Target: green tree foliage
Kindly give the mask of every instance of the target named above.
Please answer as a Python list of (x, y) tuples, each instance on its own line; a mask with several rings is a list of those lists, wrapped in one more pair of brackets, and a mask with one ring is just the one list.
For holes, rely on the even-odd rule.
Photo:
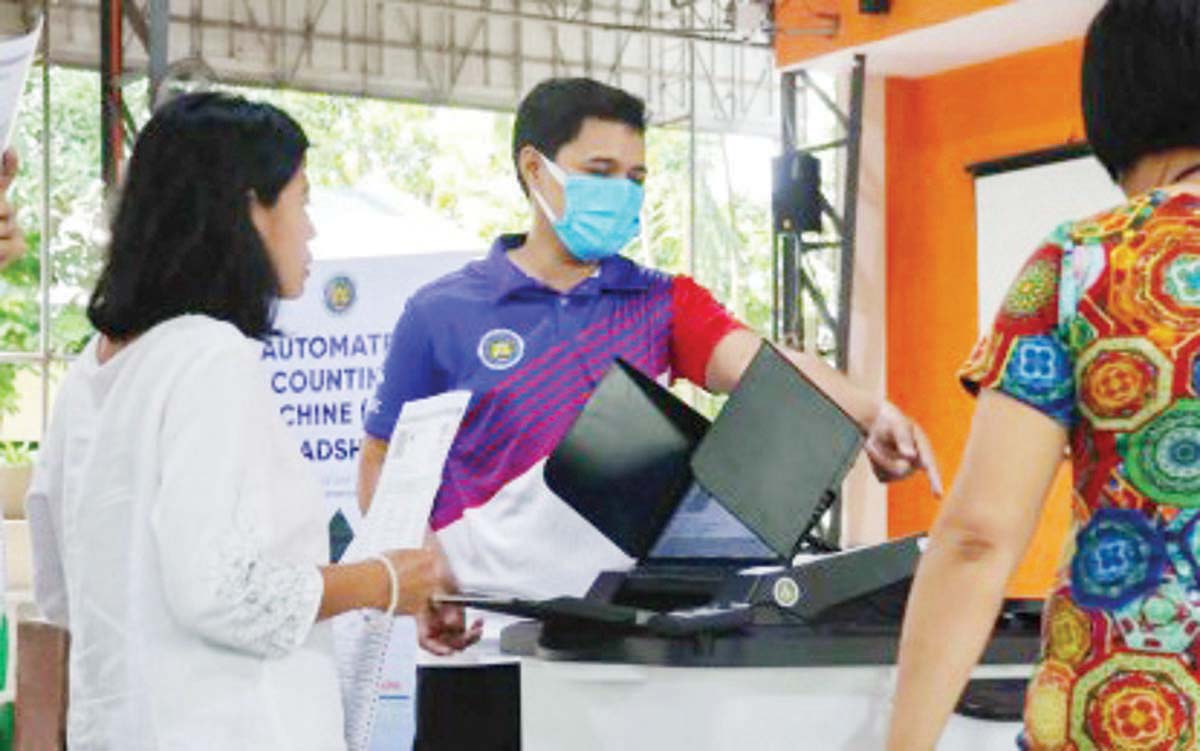
[[(301, 123), (313, 143), (307, 170), (314, 185), (332, 188), (352, 186), (367, 178), (382, 179), (399, 191), (410, 194), (479, 238), (481, 247), (499, 232), (522, 230), (529, 222), (529, 205), (514, 179), (511, 155), (511, 114), (455, 110), (420, 105), (290, 91), (240, 88), (236, 92), (283, 107)], [(769, 207), (734, 190), (733, 170), (741, 165), (723, 137), (709, 135), (698, 138), (695, 248), (690, 246), (690, 138), (685, 131), (652, 129), (648, 135), (649, 170), (644, 238), (628, 250), (635, 259), (670, 272), (691, 271), (741, 318), (757, 330), (766, 331), (770, 324), (771, 292)], [(50, 120), (51, 185), (48, 229), (51, 240), (51, 351), (68, 355), (79, 351), (91, 333), (84, 314), (86, 298), (101, 262), (107, 235), (103, 188), (100, 179), (99, 81), (96, 73), (58, 68), (50, 70), (51, 101)], [(0, 274), (0, 350), (30, 352), (38, 350), (42, 183), (42, 71), (33, 70), (15, 140), (24, 164), (11, 193), (31, 249), (27, 257)], [(15, 366), (0, 366), (0, 415), (16, 408)], [(127, 86), (127, 102), (136, 122), (146, 121), (145, 83)]]
[[(68, 354), (77, 352), (91, 334), (84, 312), (87, 291), (94, 280), (105, 239), (103, 228), (103, 189), (99, 178), (100, 146), (98, 77), (92, 74), (57, 68), (50, 70), (51, 109), (49, 147), (52, 175), (47, 228), (50, 244), (51, 270), (50, 348), (54, 352)], [(35, 67), (27, 85), (13, 144), (22, 157), (21, 172), (9, 193), (30, 249), (26, 257), (7, 268), (0, 276), (0, 348), (9, 352), (35, 352), (39, 350), (41, 265), (38, 251), (42, 242), (43, 167), (42, 70)], [(19, 406), (13, 384), (19, 371), (33, 369), (33, 365), (0, 365), (0, 415), (13, 413)], [(130, 95), (136, 104), (137, 92), (131, 88)]]

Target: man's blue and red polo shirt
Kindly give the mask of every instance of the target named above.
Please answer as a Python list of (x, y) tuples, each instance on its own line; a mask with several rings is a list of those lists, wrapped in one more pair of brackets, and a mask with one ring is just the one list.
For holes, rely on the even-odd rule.
[(596, 274), (563, 294), (524, 274), (506, 255), (524, 242), (522, 236), (501, 236), (486, 257), (424, 287), (410, 299), (395, 329), (380, 385), (365, 422), (367, 434), (387, 441), (404, 402), (452, 390), (472, 391), (472, 403), (452, 447), (430, 522), (463, 589), (537, 597), (583, 593), (600, 570), (629, 565), (627, 557), (550, 491), (542, 479), (542, 466), (612, 363), (620, 357), (660, 381), (681, 377), (703, 386), (707, 364), (716, 344), (741, 325), (703, 288), (689, 278), (646, 269), (621, 256), (601, 261)]

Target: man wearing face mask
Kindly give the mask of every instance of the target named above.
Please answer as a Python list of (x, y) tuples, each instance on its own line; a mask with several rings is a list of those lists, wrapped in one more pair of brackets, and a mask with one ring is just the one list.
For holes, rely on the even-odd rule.
[[(373, 492), (402, 403), (454, 389), (471, 390), (474, 399), (452, 448), (429, 524), (455, 584), (465, 591), (501, 592), (530, 598), (583, 594), (600, 570), (627, 567), (632, 561), (549, 490), (542, 477), (543, 464), (612, 363), (619, 357), (659, 380), (684, 378), (715, 393), (732, 391), (761, 344), (761, 338), (737, 321), (692, 279), (643, 268), (618, 254), (638, 235), (645, 179), (645, 106), (636, 96), (588, 79), (552, 79), (539, 84), (521, 103), (514, 126), (513, 157), (520, 185), (532, 202), (534, 218), (528, 234), (498, 237), (487, 258), (430, 284), (411, 298), (395, 329), (382, 383), (367, 417), (358, 491), (364, 510)], [(895, 480), (925, 468), (936, 493), (941, 490), (932, 453), (920, 429), (891, 405), (860, 390), (814, 355), (791, 351), (790, 358), (869, 432), (867, 451), (881, 480)], [(516, 713), (500, 709), (499, 701), (515, 707), (516, 670), (508, 666), (456, 676), (454, 687), (432, 692), (423, 682), (420, 699), (437, 707), (452, 704), (462, 721), (456, 728), (419, 728), (418, 748), (515, 748)], [(477, 632), (465, 629), (461, 612), (446, 610), (420, 624), (421, 646), (439, 655), (474, 639)], [(466, 729), (478, 736), (442, 735)]]

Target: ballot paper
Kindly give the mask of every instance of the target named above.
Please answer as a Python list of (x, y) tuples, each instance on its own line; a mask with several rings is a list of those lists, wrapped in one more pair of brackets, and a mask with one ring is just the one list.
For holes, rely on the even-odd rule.
[[(359, 561), (386, 550), (422, 547), (433, 502), (440, 485), (444, 464), (470, 401), (470, 392), (457, 391), (405, 404), (392, 434), (387, 455), (369, 511), (343, 557), (346, 562)], [(415, 664), (413, 658), (398, 661), (393, 647), (396, 620), (383, 613), (365, 610), (348, 613), (333, 619), (345, 719), (346, 738), (349, 751), (366, 751), (373, 747), (400, 747), (404, 739), (388, 738), (372, 743), (381, 697), (386, 697), (395, 682), (395, 670), (413, 671), (409, 686), (415, 685)], [(393, 720), (383, 723), (392, 728), (398, 723)]]
[(43, 23), (40, 17), (30, 27), (24, 22), (20, 8), (15, 6), (0, 11), (0, 139), (0, 150), (8, 146), (15, 128), (20, 103), (31, 65), (38, 47)]

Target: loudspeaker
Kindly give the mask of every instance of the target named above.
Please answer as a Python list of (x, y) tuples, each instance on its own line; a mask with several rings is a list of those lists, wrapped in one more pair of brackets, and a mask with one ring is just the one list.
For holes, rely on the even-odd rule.
[(863, 14), (881, 14), (889, 12), (890, 8), (890, 0), (860, 0), (860, 9)]
[(819, 160), (811, 154), (796, 151), (785, 154), (773, 160), (773, 179), (772, 206), (775, 231), (779, 233), (806, 232), (820, 232), (822, 227), (820, 192), (821, 182), (821, 165)]

